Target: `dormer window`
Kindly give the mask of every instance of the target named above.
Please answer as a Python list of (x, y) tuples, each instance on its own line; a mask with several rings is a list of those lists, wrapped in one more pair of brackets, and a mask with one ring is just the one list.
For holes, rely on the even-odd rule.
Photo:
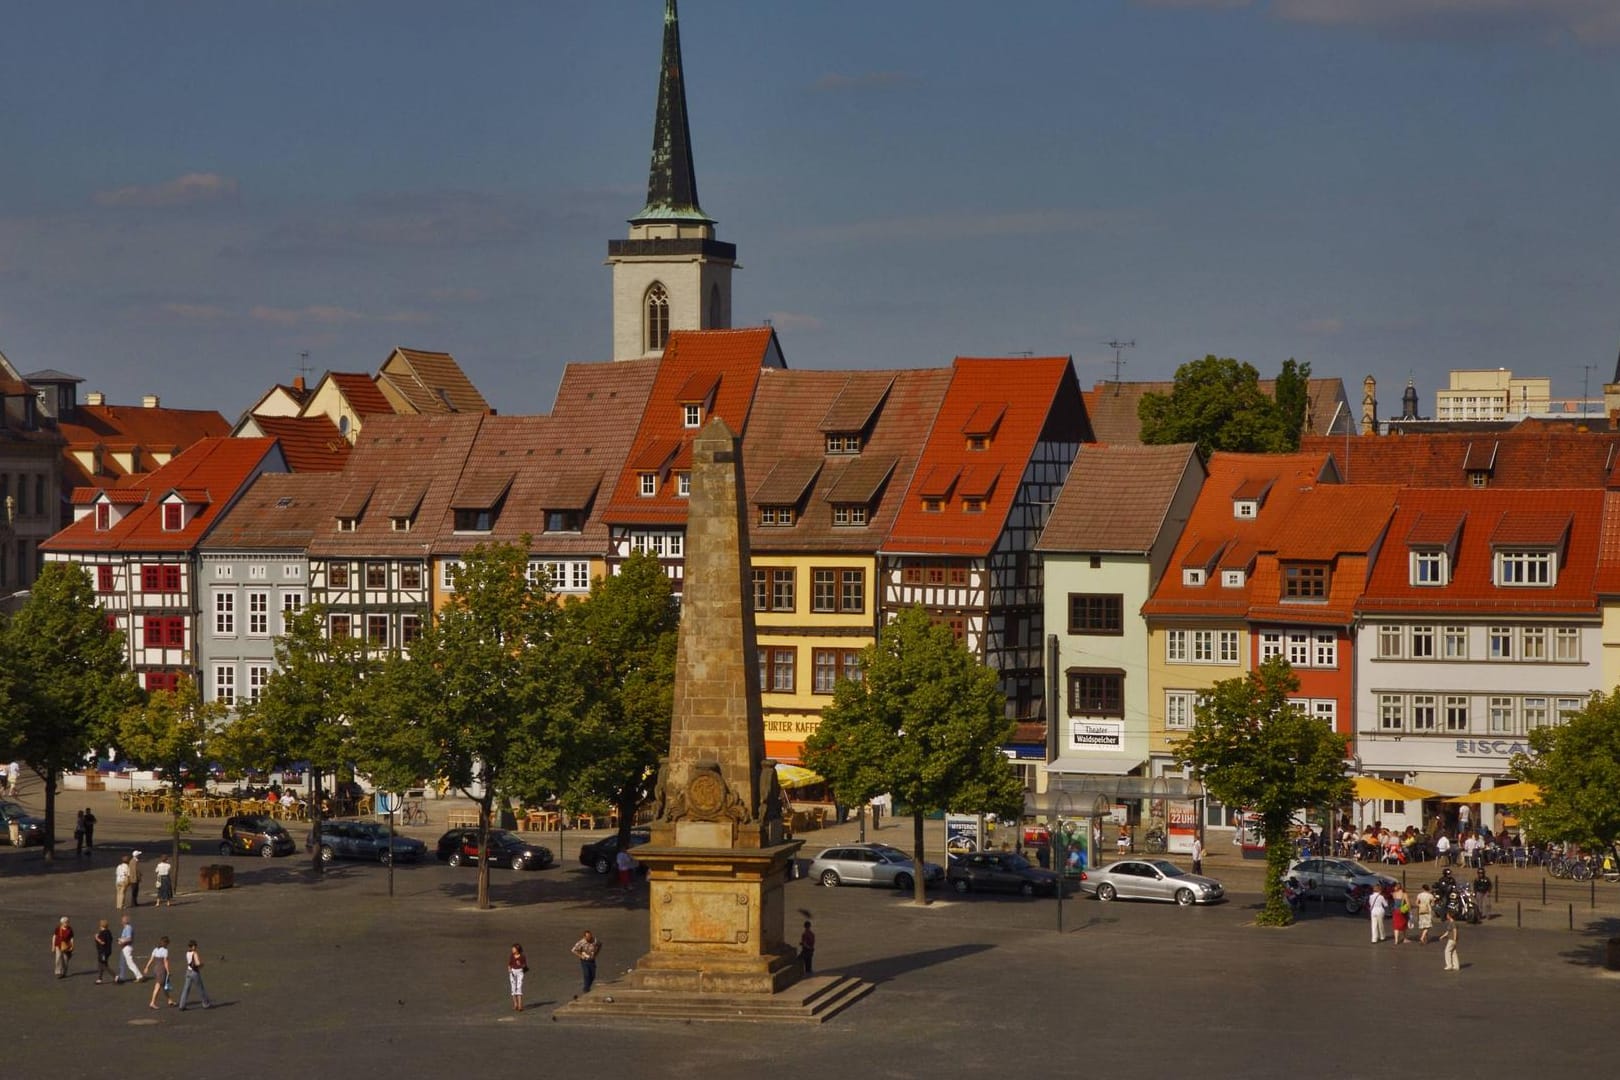
[(1206, 579), (1206, 571), (1202, 568), (1184, 568), (1182, 574), (1183, 585), (1195, 587), (1204, 586)]
[(826, 454), (834, 455), (858, 454), (861, 450), (861, 436), (857, 433), (834, 433), (826, 435)]
[(492, 530), (494, 517), (494, 512), (492, 508), (478, 508), (474, 509), (458, 509), (454, 511), (454, 532), (488, 532)]
[(638, 477), (639, 489), (639, 495), (643, 497), (651, 497), (657, 495), (658, 483), (658, 473), (649, 471), (640, 473)]
[(962, 509), (964, 513), (982, 513), (984, 509), (984, 500), (977, 498), (968, 498), (964, 497), (962, 504)]
[(1447, 585), (1449, 580), (1449, 554), (1443, 550), (1412, 550), (1410, 554), (1410, 584), (1414, 586), (1439, 587)]
[(1489, 472), (1482, 470), (1468, 472), (1468, 479), (1471, 486), (1475, 488), (1486, 488), (1489, 483), (1490, 476)]
[(353, 532), (357, 530), (358, 518), (351, 516), (337, 518), (337, 530), (340, 532)]
[(833, 526), (838, 527), (862, 527), (868, 525), (869, 515), (868, 506), (857, 504), (838, 504), (833, 507)]
[(942, 511), (943, 507), (943, 499), (939, 498), (923, 498), (922, 503), (923, 511), (927, 513), (938, 513)]
[(547, 512), (546, 519), (546, 529), (547, 533), (558, 532), (581, 532), (583, 523), (583, 514), (582, 510), (552, 510)]
[(701, 404), (690, 403), (683, 405), (683, 426), (688, 429), (695, 429), (701, 427), (703, 410)]
[(1495, 584), (1504, 587), (1546, 587), (1555, 584), (1556, 578), (1555, 554), (1549, 550), (1498, 550), (1495, 554)]
[(966, 448), (970, 451), (983, 451), (988, 450), (990, 443), (990, 439), (988, 435), (970, 435), (966, 441)]
[(1225, 588), (1240, 588), (1244, 586), (1246, 581), (1246, 572), (1240, 569), (1222, 571), (1221, 585)]
[(763, 527), (786, 527), (794, 525), (795, 513), (793, 506), (760, 506), (759, 524)]
[(1273, 484), (1270, 478), (1252, 478), (1241, 482), (1232, 494), (1234, 519), (1251, 520), (1255, 519)]
[(97, 531), (107, 531), (112, 526), (112, 508), (110, 503), (102, 502), (95, 505), (95, 527)]
[(677, 496), (681, 498), (690, 498), (691, 482), (690, 473), (684, 471), (677, 474)]
[(1257, 515), (1259, 506), (1257, 500), (1234, 500), (1234, 517), (1240, 519), (1254, 519)]
[(1291, 600), (1326, 600), (1328, 595), (1329, 577), (1327, 564), (1291, 564), (1283, 567), (1283, 598)]
[(394, 532), (409, 532), (413, 524), (411, 517), (401, 516), (390, 517), (391, 527)]

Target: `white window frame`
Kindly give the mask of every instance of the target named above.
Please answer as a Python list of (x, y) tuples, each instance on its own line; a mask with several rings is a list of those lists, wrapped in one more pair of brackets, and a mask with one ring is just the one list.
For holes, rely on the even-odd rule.
[(1166, 663), (1188, 663), (1190, 654), (1188, 636), (1190, 631), (1184, 630), (1167, 630), (1166, 635)]
[(284, 579), (301, 579), (303, 575), (301, 565), (294, 563), (283, 564), (282, 571), (282, 575)]
[(271, 665), (251, 664), (247, 667), (248, 681), (248, 702), (254, 702), (259, 701), (273, 669)]
[(1410, 584), (1415, 587), (1443, 587), (1449, 583), (1449, 560), (1447, 552), (1440, 550), (1415, 550), (1410, 553)]
[(262, 590), (253, 590), (246, 593), (248, 618), (247, 633), (249, 637), (266, 637), (270, 636), (269, 611), (269, 592)]
[(1468, 695), (1444, 695), (1442, 703), (1442, 718), (1444, 734), (1467, 734), (1471, 729), (1471, 703)]
[(1405, 641), (1404, 628), (1399, 624), (1380, 624), (1378, 628), (1377, 645), (1379, 659), (1402, 659), (1405, 654)]
[(1331, 730), (1335, 727), (1337, 716), (1337, 700), (1330, 698), (1323, 699), (1311, 699), (1307, 710), (1309, 715), (1322, 722)]
[(1191, 730), (1194, 722), (1198, 695), (1197, 691), (1167, 690), (1165, 696), (1165, 730), (1182, 731)]
[(1448, 625), (1442, 627), (1441, 633), (1442, 649), (1441, 657), (1446, 660), (1467, 660), (1469, 655), (1468, 641), (1469, 633), (1467, 626)]
[(642, 497), (651, 497), (657, 495), (657, 472), (641, 472), (638, 478), (638, 494)]
[(217, 664), (214, 668), (214, 700), (225, 705), (235, 705), (236, 670), (234, 664)]
[(302, 592), (282, 592), (281, 597), (281, 634), (290, 633), (292, 621), (302, 612), (305, 602), (305, 598)]
[(1280, 632), (1265, 632), (1260, 635), (1259, 654), (1261, 662), (1284, 655), (1283, 636)]
[(1552, 657), (1555, 662), (1579, 662), (1581, 658), (1581, 631), (1579, 627), (1555, 627), (1553, 635), (1553, 650)]
[(1311, 649), (1311, 640), (1309, 634), (1302, 632), (1290, 632), (1287, 636), (1287, 653), (1288, 663), (1293, 667), (1310, 667)]
[(462, 564), (460, 559), (446, 559), (439, 562), (439, 573), (440, 587), (442, 591), (455, 592), (454, 576), (456, 571)]
[(1338, 667), (1337, 653), (1338, 649), (1337, 635), (1331, 632), (1317, 632), (1313, 637), (1312, 647), (1313, 657), (1313, 666), (1319, 668), (1334, 669)]
[(1223, 588), (1240, 588), (1244, 586), (1246, 581), (1246, 573), (1242, 570), (1223, 570), (1221, 583)]
[(1219, 630), (1217, 634), (1217, 663), (1234, 665), (1242, 663), (1242, 643), (1240, 631), (1234, 630)]
[(1204, 585), (1205, 581), (1205, 570), (1201, 568), (1183, 568), (1182, 575), (1183, 584), (1187, 586), (1198, 587)]
[(1412, 732), (1423, 734), (1436, 733), (1440, 715), (1439, 696), (1434, 694), (1414, 694), (1411, 699), (1409, 713)]
[(218, 637), (235, 637), (235, 592), (230, 590), (218, 590), (213, 593), (214, 603), (214, 635)]
[(1377, 716), (1378, 732), (1400, 732), (1406, 730), (1406, 698), (1400, 694), (1378, 694), (1377, 699)]
[(1518, 700), (1512, 696), (1498, 695), (1487, 698), (1487, 726), (1489, 734), (1512, 734), (1517, 731), (1518, 711)]
[(703, 410), (701, 404), (685, 403), (683, 407), (683, 427), (687, 429), (696, 429), (702, 427), (702, 416)]
[(1409, 651), (1410, 658), (1416, 660), (1432, 660), (1437, 659), (1436, 626), (1423, 624), (1410, 626)]
[(682, 471), (677, 474), (677, 497), (684, 498), (689, 498), (691, 490), (691, 477), (689, 472)]
[(1554, 715), (1551, 698), (1545, 695), (1527, 695), (1521, 699), (1520, 710), (1524, 730), (1528, 732), (1538, 727), (1552, 726)]
[(1550, 550), (1497, 550), (1493, 557), (1495, 584), (1500, 587), (1517, 588), (1521, 587), (1540, 588), (1550, 587), (1556, 584), (1557, 568), (1554, 552)]
[(1547, 628), (1543, 626), (1526, 626), (1521, 628), (1518, 646), (1520, 659), (1533, 662), (1546, 662), (1549, 658)]
[(1493, 661), (1514, 661), (1514, 645), (1516, 637), (1513, 626), (1494, 625), (1487, 628), (1487, 657)]

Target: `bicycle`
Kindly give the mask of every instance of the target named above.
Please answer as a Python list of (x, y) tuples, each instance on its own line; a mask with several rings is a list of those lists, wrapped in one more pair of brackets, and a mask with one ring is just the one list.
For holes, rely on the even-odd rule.
[(407, 826), (417, 825), (424, 826), (428, 824), (428, 818), (423, 801), (419, 799), (404, 800), (400, 815), (400, 824)]

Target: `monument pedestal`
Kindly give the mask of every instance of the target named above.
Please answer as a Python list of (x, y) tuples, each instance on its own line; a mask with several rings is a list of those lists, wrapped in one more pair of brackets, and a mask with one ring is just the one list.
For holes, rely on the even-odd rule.
[(630, 984), (636, 989), (733, 995), (778, 993), (803, 977), (795, 946), (782, 938), (785, 921), (784, 885), (801, 840), (757, 848), (681, 847), (655, 844), (636, 848), (636, 860), (648, 869), (651, 948), (630, 974)]

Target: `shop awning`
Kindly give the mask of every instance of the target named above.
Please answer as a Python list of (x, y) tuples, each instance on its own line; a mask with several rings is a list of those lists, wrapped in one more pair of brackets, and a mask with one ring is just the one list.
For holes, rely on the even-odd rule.
[(1046, 770), (1049, 775), (1060, 775), (1076, 778), (1092, 775), (1112, 777), (1126, 776), (1144, 765), (1144, 760), (1114, 755), (1108, 758), (1096, 758), (1060, 757), (1047, 765)]
[(1433, 771), (1419, 771), (1412, 777), (1412, 786), (1433, 790), (1441, 796), (1460, 795), (1471, 791), (1479, 780), (1478, 774), (1462, 774)]
[(1376, 777), (1362, 776), (1354, 778), (1352, 786), (1354, 797), (1359, 800), (1375, 799), (1396, 801), (1419, 800), (1438, 797), (1440, 793), (1427, 789)]
[(1489, 803), (1513, 806), (1528, 803), (1540, 803), (1541, 793), (1537, 784), (1519, 781), (1446, 800), (1450, 804), (1474, 804)]
[(780, 784), (785, 788), (802, 788), (826, 782), (823, 777), (809, 769), (799, 766), (776, 762), (775, 767)]

